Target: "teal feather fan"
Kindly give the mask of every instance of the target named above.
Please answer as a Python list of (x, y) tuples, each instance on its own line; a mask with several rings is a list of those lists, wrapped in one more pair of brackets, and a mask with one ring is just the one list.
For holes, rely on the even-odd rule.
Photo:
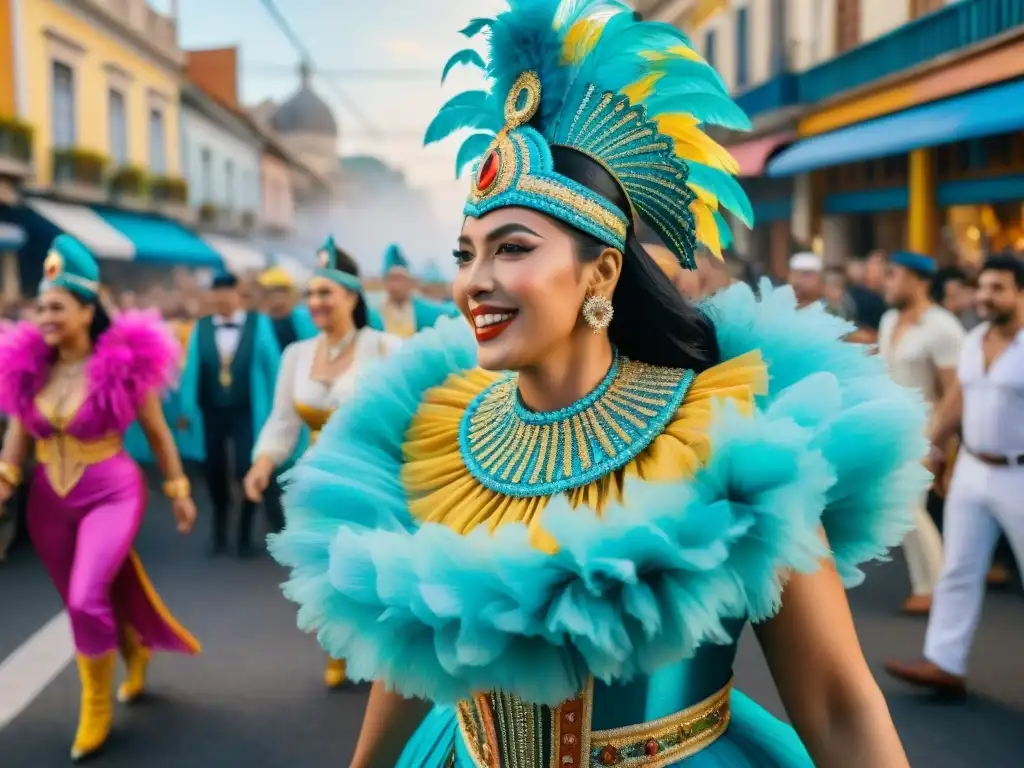
[[(749, 227), (753, 220), (750, 204), (734, 177), (739, 168), (728, 152), (704, 133), (703, 126), (716, 125), (735, 130), (749, 129), (749, 119), (730, 98), (719, 75), (693, 50), (686, 35), (669, 24), (639, 21), (631, 9), (619, 0), (508, 0), (508, 9), (492, 19), (475, 19), (461, 32), (468, 37), (487, 35), (489, 53), (486, 60), (469, 47), (455, 54), (445, 66), (445, 76), (458, 64), (482, 68), (490, 82), (490, 91), (467, 91), (447, 101), (426, 131), (425, 143), (437, 142), (464, 128), (475, 130), (461, 145), (456, 162), (457, 173), (493, 149), (501, 135), (532, 128), (548, 146), (570, 146), (596, 159), (614, 175), (628, 195), (634, 212), (655, 229), (688, 267), (693, 265), (693, 251), (701, 244), (718, 256), (731, 239), (722, 211), (728, 211)], [(529, 112), (527, 125), (509, 124), (506, 101), (525, 73), (533, 73), (539, 82), (539, 104)], [(505, 204), (531, 204), (513, 188)], [(479, 215), (497, 206), (467, 206), (467, 215)], [(531, 150), (535, 161), (546, 153)]]

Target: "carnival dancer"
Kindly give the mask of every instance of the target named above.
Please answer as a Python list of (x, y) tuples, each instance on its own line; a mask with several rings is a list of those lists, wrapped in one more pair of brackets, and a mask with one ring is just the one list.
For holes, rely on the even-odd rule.
[[(270, 544), (276, 558), (293, 569), (286, 594), (300, 604), (300, 621), (333, 656), (346, 658), (351, 678), (375, 681), (352, 766), (390, 765), (409, 734), (400, 766), (560, 765), (699, 766), (908, 766), (884, 700), (861, 654), (842, 585), (862, 578), (857, 564), (881, 555), (910, 528), (909, 503), (926, 485), (923, 407), (917, 394), (893, 384), (879, 359), (841, 341), (851, 326), (814, 305), (798, 312), (791, 291), (735, 285), (716, 294), (703, 311), (686, 302), (636, 240), (636, 219), (644, 220), (690, 269), (699, 243), (718, 253), (722, 238), (719, 202), (749, 221), (749, 204), (730, 174), (736, 164), (700, 128), (703, 124), (748, 125), (718, 78), (670, 25), (641, 22), (627, 5), (609, 0), (514, 0), (506, 13), (470, 23), (466, 35), (489, 30), (491, 90), (455, 95), (427, 129), (432, 141), (471, 125), (493, 137), (470, 136), (459, 157), (484, 154), (475, 172), (456, 253), (455, 301), (471, 324), (444, 319), (406, 343), (334, 417), (295, 469), (286, 497), (287, 526)], [(745, 621), (752, 621), (799, 737), (732, 687), (732, 663)], [(429, 716), (404, 694), (437, 703)], [(457, 53), (452, 63), (480, 61), (473, 49)]]
[[(307, 307), (300, 302), (293, 277), (279, 265), (266, 270), (259, 275), (258, 282), (263, 294), (263, 310), (270, 319), (279, 348), (283, 351), (294, 342), (315, 337), (318, 332)], [(284, 520), (281, 498), (280, 476), (291, 467), (291, 460), (279, 465), (278, 470), (263, 495), (263, 504), (270, 532), (278, 532), (283, 528)], [(296, 448), (297, 452), (305, 449), (305, 441), (300, 441)]]
[(112, 722), (116, 649), (120, 649), (128, 672), (116, 695), (122, 702), (132, 701), (143, 692), (151, 651), (197, 654), (200, 646), (163, 605), (131, 546), (146, 510), (146, 484), (141, 472), (122, 447), (126, 428), (138, 418), (166, 481), (162, 484), (181, 533), (189, 533), (196, 516), (189, 485), (162, 412), (160, 396), (177, 374), (179, 347), (157, 315), (129, 310), (111, 319), (98, 301), (99, 272), (96, 260), (82, 244), (66, 235), (57, 236), (46, 259), (39, 303), (39, 326), (25, 323), (0, 337), (0, 410), (13, 418), (0, 455), (0, 503), (21, 483), (21, 469), (33, 438), (37, 462), (29, 499), (28, 530), (40, 558), (65, 603), (73, 634), (82, 689), (80, 718), (70, 755), (77, 760), (93, 753), (105, 744)]
[[(315, 338), (296, 342), (285, 349), (278, 377), (272, 413), (260, 433), (253, 454), (253, 463), (243, 483), (249, 501), (258, 502), (270, 489), (275, 470), (288, 462), (295, 450), (304, 426), (311, 431), (313, 441), (336, 407), (352, 397), (368, 364), (389, 354), (401, 342), (398, 338), (368, 327), (367, 307), (363, 297), (357, 265), (351, 257), (335, 245), (329, 236), (318, 254), (319, 266), (309, 284), (308, 301), (311, 316), (320, 332)], [(340, 659), (328, 659), (324, 675), (325, 684), (332, 688), (340, 686), (345, 680), (345, 663)]]
[[(178, 398), (184, 418), (180, 426), (187, 429), (196, 415), (201, 420), (204, 437), (206, 479), (213, 504), (212, 554), (222, 554), (227, 548), (227, 531), (234, 479), (241, 480), (249, 469), (254, 440), (270, 412), (280, 353), (272, 325), (267, 316), (243, 310), (238, 280), (234, 275), (226, 273), (215, 276), (210, 297), (216, 314), (199, 319), (193, 332)], [(252, 554), (252, 528), (257, 506), (243, 497), (239, 521), (237, 546), (240, 557)]]
[(385, 296), (378, 312), (371, 314), (371, 326), (401, 338), (407, 338), (425, 328), (432, 327), (445, 313), (438, 304), (415, 294), (417, 282), (411, 271), (407, 259), (397, 244), (388, 245), (384, 258), (384, 282)]

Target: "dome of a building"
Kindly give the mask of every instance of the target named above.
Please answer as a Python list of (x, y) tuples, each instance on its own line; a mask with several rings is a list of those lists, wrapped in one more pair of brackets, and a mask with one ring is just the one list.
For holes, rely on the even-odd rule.
[(282, 135), (297, 133), (311, 133), (337, 137), (338, 127), (330, 108), (310, 87), (311, 71), (307, 63), (300, 64), (301, 85), (298, 91), (284, 102), (275, 112), (271, 121), (271, 125), (274, 131)]

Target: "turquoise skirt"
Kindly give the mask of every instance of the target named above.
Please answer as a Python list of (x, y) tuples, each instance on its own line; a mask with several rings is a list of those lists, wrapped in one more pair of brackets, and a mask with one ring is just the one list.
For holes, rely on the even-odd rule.
[[(813, 768), (813, 762), (793, 728), (773, 716), (745, 695), (734, 689), (731, 696), (731, 720), (725, 732), (708, 747), (672, 765), (688, 768)], [(445, 707), (435, 707), (420, 726), (400, 758), (396, 768), (445, 768), (453, 765), (457, 768), (475, 768), (475, 764), (461, 736), (455, 710)], [(449, 762), (454, 749), (455, 763)]]

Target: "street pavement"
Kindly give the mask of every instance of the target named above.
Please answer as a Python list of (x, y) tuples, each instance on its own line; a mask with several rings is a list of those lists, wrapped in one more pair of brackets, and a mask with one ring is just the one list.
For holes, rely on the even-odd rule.
[[(203, 654), (195, 658), (158, 656), (151, 667), (150, 695), (130, 708), (118, 705), (114, 731), (107, 748), (93, 764), (113, 768), (299, 768), (348, 765), (366, 699), (365, 686), (329, 692), (321, 684), (322, 656), (314, 640), (295, 630), (295, 611), (278, 592), (283, 572), (266, 557), (249, 560), (207, 557), (207, 527), (200, 522), (192, 536), (183, 539), (174, 532), (166, 504), (156, 497), (136, 546), (166, 604), (203, 644)], [(863, 647), (884, 691), (913, 765), (926, 768), (999, 767), (1024, 766), (1024, 654), (1020, 653), (1024, 614), (1024, 596), (996, 592), (989, 597), (972, 660), (973, 696), (964, 704), (940, 704), (887, 679), (880, 671), (884, 657), (916, 657), (920, 652), (925, 622), (899, 616), (896, 610), (907, 589), (905, 570), (897, 552), (893, 562), (870, 568), (867, 584), (849, 593)], [(5, 768), (58, 768), (68, 764), (67, 752), (76, 722), (78, 686), (73, 664), (68, 663), (47, 686), (44, 676), (47, 655), (55, 670), (70, 659), (70, 645), (59, 631), (36, 632), (60, 611), (60, 602), (30, 550), (22, 547), (0, 571), (0, 659), (29, 659), (18, 665), (0, 663), (0, 705), (17, 690), (42, 690), (6, 727), (0, 717), (0, 767)], [(781, 717), (783, 712), (755, 643), (748, 637), (741, 650), (735, 676), (741, 688)]]

